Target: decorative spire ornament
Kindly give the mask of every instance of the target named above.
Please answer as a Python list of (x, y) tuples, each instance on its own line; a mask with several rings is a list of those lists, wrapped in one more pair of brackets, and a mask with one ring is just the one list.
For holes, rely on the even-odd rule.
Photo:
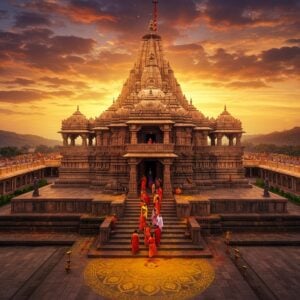
[(153, 10), (152, 27), (152, 31), (157, 32), (158, 26), (158, 20), (157, 22), (158, 16), (158, 0), (152, 0), (153, 6)]

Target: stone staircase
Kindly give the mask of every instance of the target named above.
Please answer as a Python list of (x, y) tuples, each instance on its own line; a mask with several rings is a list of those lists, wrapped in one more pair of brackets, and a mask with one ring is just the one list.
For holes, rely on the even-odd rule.
[[(204, 242), (198, 245), (193, 244), (191, 239), (185, 237), (186, 228), (186, 221), (177, 218), (175, 202), (174, 199), (163, 199), (161, 214), (163, 216), (164, 224), (160, 245), (156, 257), (211, 257), (211, 254), (209, 250), (205, 248)], [(138, 230), (140, 209), (139, 199), (127, 199), (125, 207), (124, 216), (116, 223), (116, 228), (109, 241), (98, 250), (91, 250), (88, 255), (90, 257), (132, 257), (130, 244), (132, 232), (137, 228)], [(144, 237), (142, 233), (140, 233), (140, 250), (136, 257), (148, 257), (148, 249), (144, 244)], [(153, 207), (151, 203), (149, 208), (148, 217), (148, 223), (151, 224), (151, 212)]]

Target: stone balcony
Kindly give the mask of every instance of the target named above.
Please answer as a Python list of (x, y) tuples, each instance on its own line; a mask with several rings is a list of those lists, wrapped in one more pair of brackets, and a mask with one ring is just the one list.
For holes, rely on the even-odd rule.
[(174, 152), (174, 144), (166, 144), (158, 143), (150, 144), (142, 143), (140, 144), (128, 144), (127, 147), (127, 152), (130, 153), (138, 153), (136, 152), (143, 153), (154, 153), (158, 152), (163, 153), (167, 153)]
[(127, 153), (123, 156), (127, 158), (132, 157), (136, 157), (151, 158), (149, 157), (174, 158), (178, 156), (174, 153), (174, 144), (166, 144), (160, 143), (150, 144), (146, 144), (140, 143), (142, 144), (127, 144)]

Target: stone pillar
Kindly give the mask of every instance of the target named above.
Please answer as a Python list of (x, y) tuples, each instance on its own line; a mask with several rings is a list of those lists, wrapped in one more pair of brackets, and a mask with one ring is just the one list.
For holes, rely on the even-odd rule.
[(90, 147), (93, 146), (93, 136), (89, 136), (88, 141), (89, 139), (89, 145)]
[(131, 135), (130, 140), (130, 144), (137, 144), (138, 138), (137, 140), (137, 136), (138, 128), (134, 125), (130, 127), (130, 131)]
[(210, 137), (211, 141), (211, 146), (215, 146), (215, 137), (213, 133)]
[(170, 142), (170, 126), (168, 125), (164, 125), (162, 129), (163, 131), (163, 143), (165, 144), (169, 144)]
[(81, 135), (82, 139), (82, 146), (86, 147), (87, 145), (87, 135), (85, 134), (83, 134)]
[(170, 197), (172, 196), (172, 192), (171, 177), (170, 167), (172, 163), (171, 160), (167, 159), (166, 158), (163, 162), (164, 166), (163, 183), (163, 192), (165, 197)]
[(208, 136), (208, 132), (207, 131), (203, 131), (202, 136), (203, 134), (202, 141), (202, 146), (208, 146), (208, 141), (207, 140)]
[(71, 141), (70, 145), (73, 146), (75, 146), (75, 137), (72, 136), (70, 137)]
[(241, 139), (242, 135), (241, 134), (237, 134), (236, 137), (236, 146), (240, 146), (241, 144)]
[(128, 163), (130, 168), (129, 188), (128, 194), (128, 198), (137, 198), (137, 162), (135, 158), (131, 158), (133, 159), (129, 159)]
[(223, 135), (220, 133), (218, 133), (217, 136), (217, 146), (222, 146), (222, 139)]
[(229, 142), (229, 146), (233, 146), (233, 136), (231, 135), (228, 136)]
[(62, 134), (63, 140), (63, 146), (67, 147), (68, 145), (68, 135), (66, 134)]
[(103, 144), (102, 137), (102, 135), (103, 137), (102, 132), (96, 132), (96, 146), (101, 146)]

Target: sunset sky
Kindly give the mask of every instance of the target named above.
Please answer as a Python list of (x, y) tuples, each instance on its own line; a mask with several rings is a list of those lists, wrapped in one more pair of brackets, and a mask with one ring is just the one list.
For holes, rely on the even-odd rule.
[[(89, 118), (98, 116), (118, 95), (135, 61), (142, 35), (146, 33), (152, 12), (152, 0), (0, 0), (0, 129), (24, 133), (38, 134), (50, 138), (60, 139), (58, 133), (62, 119), (67, 118), (80, 106), (80, 111)], [(222, 112), (225, 104), (230, 112), (242, 121), (244, 130), (250, 134), (264, 133), (300, 126), (300, 0), (159, 0), (159, 33), (162, 37), (166, 56), (187, 98), (192, 98), (195, 106), (207, 116), (216, 117)]]

